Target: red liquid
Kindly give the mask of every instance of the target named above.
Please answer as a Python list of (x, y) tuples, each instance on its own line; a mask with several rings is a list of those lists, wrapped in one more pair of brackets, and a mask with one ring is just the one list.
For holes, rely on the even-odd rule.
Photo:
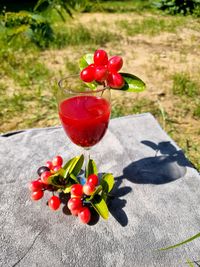
[(69, 138), (77, 145), (84, 147), (89, 147), (94, 145), (99, 142), (104, 135), (108, 126), (110, 115), (110, 105), (108, 101), (102, 98), (93, 96), (78, 96), (67, 99), (60, 103), (59, 110), (59, 115), (64, 129)]

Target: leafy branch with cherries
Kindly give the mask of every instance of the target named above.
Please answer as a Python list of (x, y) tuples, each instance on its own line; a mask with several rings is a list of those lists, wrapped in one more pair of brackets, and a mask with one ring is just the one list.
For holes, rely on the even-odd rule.
[(61, 156), (54, 157), (52, 161), (47, 161), (45, 165), (38, 168), (37, 173), (39, 177), (28, 185), (31, 192), (31, 199), (35, 201), (42, 199), (46, 190), (52, 192), (52, 196), (48, 200), (48, 207), (53, 210), (58, 210), (61, 204), (61, 200), (58, 193), (63, 193), (68, 201), (67, 206), (72, 215), (78, 216), (82, 223), (89, 223), (91, 219), (91, 211), (94, 210), (104, 219), (108, 219), (109, 215), (109, 211), (106, 202), (110, 192), (114, 185), (114, 176), (110, 173), (106, 173), (99, 180), (97, 167), (94, 160), (90, 159), (86, 167), (85, 174), (86, 181), (83, 183), (81, 172), (84, 161), (84, 156), (80, 155), (71, 159), (64, 164)]
[(87, 54), (82, 57), (79, 62), (79, 66), (81, 71), (80, 74), (80, 78), (86, 83), (87, 83), (90, 88), (94, 90), (97, 88), (98, 84), (102, 84), (106, 87), (107, 86), (112, 89), (125, 91), (132, 92), (141, 92), (145, 90), (145, 83), (138, 77), (134, 75), (129, 73), (119, 72), (123, 65), (123, 60), (121, 56), (113, 56), (109, 59), (107, 52), (101, 49), (97, 49), (93, 54)]

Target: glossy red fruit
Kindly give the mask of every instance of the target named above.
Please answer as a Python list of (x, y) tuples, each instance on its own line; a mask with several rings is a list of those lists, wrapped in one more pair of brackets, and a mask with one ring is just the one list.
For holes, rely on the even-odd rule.
[(94, 64), (98, 66), (101, 65), (107, 65), (108, 61), (108, 57), (107, 53), (103, 50), (99, 49), (100, 50), (96, 50), (94, 54)]
[(87, 183), (94, 184), (96, 187), (98, 183), (98, 176), (94, 174), (92, 174), (88, 176), (90, 177), (87, 178)]
[(48, 201), (48, 206), (53, 210), (57, 210), (60, 206), (60, 202), (61, 204), (59, 197), (55, 196), (52, 196)]
[(42, 190), (38, 190), (40, 191), (36, 191), (31, 194), (31, 199), (35, 201), (36, 201), (42, 198), (44, 194)]
[(95, 185), (91, 183), (86, 182), (83, 187), (83, 193), (89, 196), (92, 195), (95, 190)]
[(51, 170), (53, 166), (51, 161), (47, 161), (45, 165)]
[(95, 68), (94, 75), (94, 79), (99, 82), (102, 82), (106, 80), (108, 76), (108, 72), (107, 67), (103, 66), (96, 66)]
[(84, 207), (78, 214), (78, 216), (81, 222), (85, 224), (89, 223), (89, 222), (91, 218), (91, 213), (89, 208), (88, 207)]
[(124, 80), (122, 76), (121, 74), (120, 76), (120, 74), (116, 72), (111, 72), (113, 73), (109, 73), (107, 80), (108, 84), (111, 88), (117, 89), (121, 89), (124, 85)]
[(83, 193), (83, 186), (80, 184), (75, 184), (73, 185), (72, 185), (70, 193), (71, 193), (71, 197), (73, 194), (73, 197), (81, 197)]
[(63, 160), (61, 156), (57, 156), (53, 158), (52, 163), (53, 166), (62, 166)]
[(79, 198), (70, 198), (67, 205), (70, 211), (71, 210), (79, 210), (83, 207), (82, 202), (83, 201)]
[(108, 70), (112, 72), (116, 72), (120, 70), (121, 69), (123, 64), (123, 60), (122, 57), (118, 56), (114, 56), (110, 58), (108, 62)]
[(29, 183), (29, 190), (33, 192), (42, 190), (43, 186), (42, 183), (37, 180), (35, 180)]
[(47, 172), (42, 173), (41, 177), (41, 181), (45, 184), (48, 184), (48, 177), (52, 175), (53, 174), (49, 171), (45, 171)]
[(53, 166), (52, 171), (55, 172), (56, 172), (61, 169), (61, 166)]
[(81, 209), (79, 210), (70, 210), (72, 215), (77, 216), (78, 216), (78, 212), (79, 213)]
[(94, 79), (94, 68), (93, 64), (91, 65), (90, 65), (81, 71), (80, 76), (81, 80), (83, 80), (83, 81), (88, 83), (93, 81)]

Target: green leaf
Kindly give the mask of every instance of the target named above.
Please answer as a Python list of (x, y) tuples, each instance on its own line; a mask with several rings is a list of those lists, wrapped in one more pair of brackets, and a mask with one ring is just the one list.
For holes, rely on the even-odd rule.
[(79, 61), (79, 66), (80, 70), (84, 69), (85, 68), (89, 65), (93, 63), (93, 54), (85, 54)]
[(70, 175), (70, 177), (75, 183), (79, 183), (78, 179), (76, 177), (72, 172)]
[(100, 183), (102, 186), (103, 190), (106, 194), (110, 192), (112, 189), (114, 185), (114, 176), (110, 173), (106, 173), (108, 174), (104, 174), (102, 178)]
[(71, 185), (72, 187), (71, 183), (70, 185), (67, 185), (63, 191), (65, 193), (70, 193), (71, 189)]
[(97, 186), (95, 190), (88, 200), (88, 201), (92, 200), (95, 196), (96, 195), (101, 191), (102, 191), (102, 186), (100, 185), (98, 186)]
[(109, 215), (109, 213), (108, 208), (106, 203), (102, 197), (98, 195), (94, 195), (96, 196), (92, 199), (91, 204), (100, 216), (105, 219), (108, 219)]
[(86, 170), (86, 179), (89, 175), (94, 174), (96, 174), (97, 176), (98, 172), (97, 167), (95, 161), (91, 159), (89, 159), (88, 164)]
[(59, 182), (60, 176), (62, 178), (58, 172), (57, 173), (48, 177), (47, 182), (49, 184), (55, 186), (59, 188), (63, 188), (63, 185), (60, 185), (60, 180)]
[(84, 156), (82, 155), (80, 156), (78, 156), (71, 159), (65, 164), (63, 168), (65, 171), (64, 173), (63, 171), (63, 176), (65, 179), (69, 177), (72, 172), (73, 174), (73, 175), (77, 176), (81, 169), (84, 161)]
[(129, 92), (140, 92), (144, 91), (146, 86), (145, 84), (141, 79), (136, 76), (132, 74), (126, 73), (120, 73), (124, 79), (125, 81), (125, 85), (120, 89), (118, 90), (123, 90)]
[(200, 233), (197, 234), (186, 240), (182, 242), (168, 247), (159, 249), (159, 250), (163, 251), (161, 250), (166, 250), (175, 248), (187, 243), (193, 241), (195, 239), (200, 237)]
[(81, 170), (84, 160), (84, 156), (82, 155), (75, 157), (73, 162), (70, 167), (68, 172), (70, 173), (68, 174), (72, 174), (72, 172), (74, 176), (77, 176)]

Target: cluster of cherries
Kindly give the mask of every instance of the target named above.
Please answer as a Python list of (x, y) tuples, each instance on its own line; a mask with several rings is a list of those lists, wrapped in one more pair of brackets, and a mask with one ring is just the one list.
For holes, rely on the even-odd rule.
[[(41, 166), (37, 171), (38, 176), (40, 177), (38, 179), (33, 181), (29, 183), (29, 188), (31, 192), (31, 199), (35, 201), (39, 200), (40, 199), (44, 196), (44, 191), (46, 190), (50, 191), (54, 191), (55, 188), (52, 185), (48, 184), (48, 178), (56, 172), (62, 167), (63, 161), (62, 157), (60, 156), (55, 156), (52, 161), (47, 161), (45, 166)], [(54, 195), (48, 200), (48, 206), (53, 210), (57, 210), (60, 206), (61, 201), (60, 201), (59, 197), (58, 197)]]
[(98, 176), (94, 174), (91, 174), (87, 179), (86, 183), (84, 185), (78, 184), (76, 184), (72, 185), (70, 193), (71, 193), (71, 197), (69, 200), (67, 205), (72, 214), (73, 215), (78, 216), (81, 222), (86, 224), (90, 221), (91, 217), (91, 213), (90, 208), (86, 205), (89, 204), (85, 200), (87, 197), (93, 194), (98, 183)]
[[(35, 201), (40, 200), (44, 195), (44, 190), (52, 191), (53, 195), (48, 201), (48, 206), (53, 210), (59, 209), (61, 202), (59, 197), (54, 195), (54, 191), (58, 189), (48, 183), (48, 178), (56, 172), (61, 168), (62, 168), (63, 160), (61, 156), (55, 156), (52, 161), (47, 161), (45, 165), (40, 167), (37, 171), (39, 178), (36, 180), (30, 182), (29, 187), (31, 194), (31, 199)], [(69, 200), (67, 205), (72, 214), (73, 215), (78, 216), (81, 222), (86, 224), (90, 221), (91, 217), (91, 213), (90, 209), (86, 200), (87, 197), (93, 194), (98, 184), (98, 176), (92, 173), (87, 179), (86, 183), (83, 185), (79, 184), (75, 184), (71, 186), (70, 192), (71, 196)]]
[(85, 82), (89, 83), (90, 82), (97, 81), (98, 83), (102, 83), (112, 88), (119, 89), (123, 87), (124, 85), (124, 80), (121, 74), (117, 72), (121, 69), (121, 68), (123, 64), (123, 59), (119, 56), (114, 56), (109, 59), (107, 53), (103, 50), (100, 49), (95, 51), (93, 58), (94, 63), (88, 66), (82, 70), (80, 74), (80, 78)]

